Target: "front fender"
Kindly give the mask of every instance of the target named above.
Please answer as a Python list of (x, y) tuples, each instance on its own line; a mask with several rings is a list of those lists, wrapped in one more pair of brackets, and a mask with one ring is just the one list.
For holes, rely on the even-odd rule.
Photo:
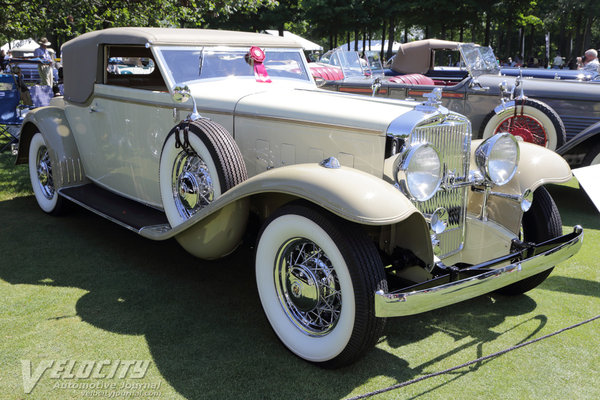
[[(568, 164), (561, 156), (554, 152), (541, 146), (521, 141), (519, 141), (520, 155), (520, 159), (516, 174), (510, 182), (505, 185), (493, 187), (493, 191), (508, 194), (521, 195), (528, 189), (533, 191), (540, 186), (552, 183), (563, 183), (569, 181), (572, 176), (571, 170)], [(471, 170), (477, 169), (474, 154), (476, 149), (484, 140), (473, 140), (471, 150)]]
[[(528, 190), (533, 191), (544, 184), (561, 183), (569, 181), (573, 175), (566, 161), (556, 153), (543, 147), (533, 144), (519, 141), (520, 153), (520, 159), (516, 174), (510, 182), (502, 186), (492, 186), (491, 192), (510, 195), (513, 199), (496, 196), (490, 196), (487, 205), (488, 218), (502, 225), (514, 233), (518, 234), (521, 222), (522, 212), (519, 198)], [(471, 191), (469, 195), (469, 202), (468, 209), (471, 214), (480, 215), (483, 200), (483, 196), (480, 192)], [(472, 141), (471, 170), (477, 170), (474, 159), (474, 151), (483, 140)]]
[(140, 234), (158, 240), (165, 239), (178, 235), (217, 211), (228, 205), (246, 198), (250, 198), (263, 194), (282, 194), (309, 201), (345, 219), (359, 224), (376, 226), (391, 225), (405, 220), (415, 213), (419, 215), (423, 225), (426, 226), (425, 219), (409, 200), (393, 186), (381, 179), (361, 171), (343, 166), (337, 169), (324, 168), (316, 164), (296, 164), (266, 171), (247, 180), (231, 189), (183, 223), (166, 232), (160, 232), (153, 230), (142, 230)]
[(265, 217), (276, 208), (278, 200), (283, 200), (279, 205), (298, 199), (304, 199), (346, 220), (363, 225), (378, 227), (388, 226), (392, 231), (386, 233), (389, 242), (386, 247), (400, 246), (411, 251), (426, 262), (430, 262), (433, 256), (428, 225), (424, 217), (404, 195), (392, 185), (380, 178), (352, 168), (344, 167), (332, 169), (313, 164), (297, 164), (273, 169), (254, 176), (231, 189), (183, 223), (169, 230), (151, 227), (142, 229), (139, 234), (154, 240), (162, 240), (175, 237), (179, 240), (190, 236), (199, 237), (194, 231), (201, 231), (201, 237), (212, 237), (214, 232), (223, 230), (225, 226), (233, 222), (229, 217), (239, 210), (241, 214), (249, 203), (256, 209), (269, 209), (264, 213)]
[(50, 106), (35, 109), (28, 112), (23, 122), (21, 129), (18, 152), (16, 160), (16, 164), (28, 163), (29, 147), (31, 139), (35, 133), (39, 132), (43, 135), (49, 150), (50, 155), (54, 165), (55, 183), (57, 188), (87, 182), (80, 159), (79, 151), (75, 142), (72, 131), (62, 107)]

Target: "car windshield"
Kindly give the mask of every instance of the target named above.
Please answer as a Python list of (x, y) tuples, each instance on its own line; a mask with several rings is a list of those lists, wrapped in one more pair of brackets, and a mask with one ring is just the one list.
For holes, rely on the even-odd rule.
[[(341, 67), (344, 75), (344, 77), (360, 77), (371, 76), (372, 72), (368, 60), (360, 57), (357, 51), (346, 51), (339, 49), (335, 49), (324, 54), (319, 62), (336, 66)], [(382, 72), (384, 70), (380, 68)]]
[(479, 75), (483, 73), (499, 73), (499, 67), (495, 56), (491, 47), (480, 46), (470, 43), (468, 44), (460, 44), (460, 50), (464, 62), (467, 68), (472, 74)]
[[(179, 84), (208, 79), (236, 77), (255, 77), (254, 69), (248, 61), (248, 56), (249, 49), (234, 48), (188, 47), (159, 47), (157, 50), (160, 58), (164, 61), (165, 68), (173, 84)], [(298, 49), (263, 49), (265, 53), (265, 59), (263, 63), (269, 78), (274, 81), (287, 79), (309, 81), (310, 79), (302, 59), (303, 55)]]

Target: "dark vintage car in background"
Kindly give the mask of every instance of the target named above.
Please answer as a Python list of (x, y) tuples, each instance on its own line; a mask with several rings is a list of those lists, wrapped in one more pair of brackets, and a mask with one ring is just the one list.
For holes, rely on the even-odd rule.
[[(434, 88), (442, 88), (441, 103), (452, 110), (468, 116), (472, 123), (474, 137), (485, 138), (502, 131), (509, 131), (527, 141), (547, 147), (563, 155), (572, 166), (582, 166), (600, 162), (600, 87), (590, 82), (573, 79), (547, 79), (502, 75), (492, 48), (472, 44), (430, 39), (403, 44), (378, 84), (374, 95), (402, 99), (420, 99)], [(359, 55), (341, 55), (342, 50), (336, 49), (324, 61), (343, 69), (344, 80), (326, 80), (324, 87), (331, 90), (372, 95), (376, 73), (356, 74), (356, 61), (348, 62)]]

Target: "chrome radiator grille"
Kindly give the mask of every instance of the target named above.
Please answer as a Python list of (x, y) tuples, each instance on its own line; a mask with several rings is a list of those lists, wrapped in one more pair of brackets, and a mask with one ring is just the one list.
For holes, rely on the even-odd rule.
[[(444, 181), (450, 176), (458, 178), (467, 176), (469, 172), (471, 133), (470, 121), (455, 115), (451, 114), (441, 122), (436, 119), (427, 121), (418, 125), (411, 134), (410, 143), (429, 143), (435, 146), (439, 151), (446, 175)], [(438, 207), (445, 207), (449, 214), (449, 223), (446, 231), (437, 236), (440, 241), (440, 248), (439, 257), (443, 258), (461, 250), (464, 240), (464, 229), (466, 205), (467, 187), (446, 190), (440, 189), (434, 197), (424, 202), (416, 202), (415, 206), (425, 215), (431, 215)]]

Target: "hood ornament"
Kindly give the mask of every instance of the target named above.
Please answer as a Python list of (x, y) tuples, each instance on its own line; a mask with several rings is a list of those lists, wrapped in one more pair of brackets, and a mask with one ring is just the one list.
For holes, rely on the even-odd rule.
[(441, 106), (442, 92), (442, 88), (435, 88), (429, 93), (424, 93), (423, 96), (428, 100), (416, 106), (415, 109), (426, 113), (432, 113), (438, 111), (444, 114), (448, 114), (447, 108)]

